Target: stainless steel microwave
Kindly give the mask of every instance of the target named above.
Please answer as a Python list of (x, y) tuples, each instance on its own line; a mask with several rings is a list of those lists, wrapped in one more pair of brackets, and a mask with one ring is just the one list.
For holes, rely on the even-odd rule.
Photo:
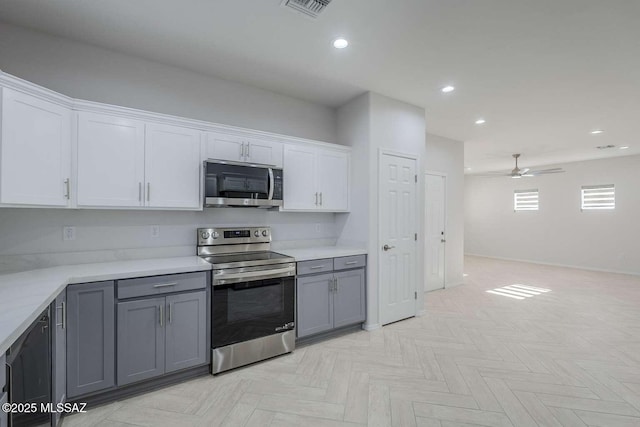
[(206, 160), (204, 164), (204, 184), (205, 194), (204, 207), (248, 207), (269, 208), (283, 206), (283, 170), (265, 165), (216, 160)]

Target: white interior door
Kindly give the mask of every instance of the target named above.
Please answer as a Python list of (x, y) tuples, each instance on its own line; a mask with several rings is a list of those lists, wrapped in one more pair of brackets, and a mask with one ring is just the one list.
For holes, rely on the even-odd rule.
[(425, 201), (426, 205), (425, 214), (426, 234), (425, 238), (426, 244), (426, 263), (425, 268), (426, 274), (425, 287), (425, 291), (430, 291), (444, 288), (445, 284), (445, 199), (446, 177), (432, 174), (425, 174)]
[(383, 153), (380, 158), (379, 220), (380, 268), (380, 318), (382, 325), (415, 316), (416, 312), (417, 287), (416, 260), (417, 245), (416, 238), (417, 229), (416, 178), (416, 160), (410, 158)]

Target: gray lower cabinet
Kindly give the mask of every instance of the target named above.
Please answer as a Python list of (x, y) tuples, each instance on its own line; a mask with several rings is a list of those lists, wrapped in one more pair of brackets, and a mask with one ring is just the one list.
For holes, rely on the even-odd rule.
[[(67, 340), (67, 302), (66, 291), (64, 291), (55, 299), (52, 310), (52, 325), (53, 329), (52, 338), (52, 403), (56, 404), (65, 403), (66, 401), (67, 366), (66, 362)], [(52, 423), (55, 427), (59, 423), (62, 413), (57, 411), (52, 418)]]
[(334, 303), (334, 327), (336, 328), (362, 322), (366, 319), (365, 304), (365, 272), (363, 268), (353, 270), (340, 272), (335, 273), (336, 284), (333, 297)]
[[(5, 367), (6, 359), (3, 353), (0, 357), (0, 407), (1, 409), (2, 404), (7, 403), (8, 399), (8, 395), (5, 391), (6, 386), (5, 377)], [(0, 421), (0, 427), (7, 427), (8, 423), (8, 416), (6, 412), (0, 409)]]
[(118, 302), (117, 307), (118, 318), (117, 345), (117, 382), (120, 386), (151, 378), (182, 369), (206, 363), (206, 291), (201, 291), (130, 301)]
[(166, 327), (165, 369), (167, 373), (186, 368), (207, 363), (207, 339), (206, 310), (207, 304), (205, 291), (166, 296), (166, 307), (168, 314), (168, 321)]
[(67, 364), (67, 399), (86, 394), (111, 388), (115, 386), (115, 325), (114, 302), (114, 281), (72, 285), (67, 288), (66, 314)]
[(117, 303), (117, 382), (119, 386), (158, 376), (164, 374), (165, 350), (165, 335), (163, 327), (165, 298), (161, 297), (134, 301), (122, 302)]
[(366, 318), (365, 303), (365, 271), (366, 259), (364, 255), (297, 263), (303, 267), (297, 270), (309, 273), (314, 271), (339, 270), (328, 273), (301, 275), (297, 276), (296, 295), (297, 302), (296, 309), (296, 325), (297, 337), (300, 338), (363, 322)]
[[(4, 411), (0, 410), (0, 427), (7, 427), (8, 425), (8, 414)], [(8, 402), (8, 397), (7, 393), (4, 393), (0, 392), (0, 407), (4, 404)], [(4, 365), (1, 366), (4, 368)], [(1, 388), (0, 388), (1, 391), (3, 389)], [(1, 384), (0, 384), (0, 385), (5, 386)]]
[(302, 277), (297, 278), (296, 296), (297, 300), (297, 317), (296, 328), (298, 337), (302, 337), (326, 331), (333, 328), (333, 296), (331, 293), (331, 288), (333, 284), (333, 273)]

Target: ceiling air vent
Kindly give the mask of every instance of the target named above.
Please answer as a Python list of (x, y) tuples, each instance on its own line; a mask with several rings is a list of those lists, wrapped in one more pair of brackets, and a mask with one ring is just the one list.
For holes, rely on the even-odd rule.
[(284, 0), (281, 4), (304, 14), (312, 18), (317, 18), (320, 13), (324, 11), (324, 10), (332, 0)]

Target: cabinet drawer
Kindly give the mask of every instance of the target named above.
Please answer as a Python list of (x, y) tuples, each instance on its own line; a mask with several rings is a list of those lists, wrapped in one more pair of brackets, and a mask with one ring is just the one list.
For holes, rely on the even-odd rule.
[(302, 275), (333, 271), (333, 258), (323, 259), (299, 262), (297, 264), (297, 275)]
[(155, 295), (206, 288), (206, 272), (197, 272), (193, 273), (189, 273), (148, 277), (139, 278), (133, 279), (119, 280), (117, 284), (117, 298), (121, 299)]
[(336, 258), (334, 260), (334, 270), (342, 270), (356, 268), (364, 267), (366, 264), (366, 255), (357, 255), (355, 256), (351, 256)]
[(5, 355), (3, 354), (0, 358), (0, 396), (2, 393), (6, 383), (6, 379), (5, 375), (6, 375)]

